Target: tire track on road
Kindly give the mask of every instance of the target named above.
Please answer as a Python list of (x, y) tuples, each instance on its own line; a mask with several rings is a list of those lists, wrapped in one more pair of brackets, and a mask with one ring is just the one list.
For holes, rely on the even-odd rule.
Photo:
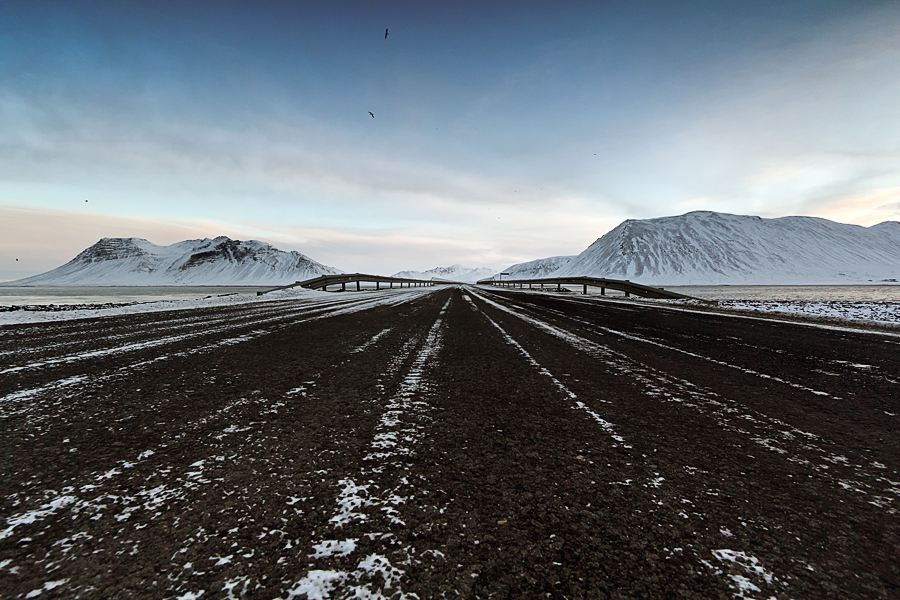
[[(336, 323), (328, 353), (346, 358), (336, 361), (322, 357), (329, 374), (300, 381), (264, 376), (265, 388), (255, 389), (256, 370), (245, 372), (252, 379), (210, 404), (211, 411), (184, 422), (172, 419), (157, 443), (135, 447), (128, 457), (68, 479), (63, 487), (49, 488), (33, 481), (30, 491), (5, 498), (4, 505), (16, 507), (5, 512), (0, 547), (13, 562), (3, 565), (0, 580), (20, 577), (41, 582), (43, 572), (64, 583), (67, 592), (90, 590), (90, 574), (96, 568), (103, 582), (119, 585), (113, 573), (120, 572), (145, 578), (137, 590), (147, 597), (247, 592), (266, 587), (268, 597), (296, 581), (285, 577), (306, 559), (296, 554), (309, 544), (319, 511), (315, 506), (333, 486), (323, 482), (346, 472), (344, 443), (377, 425), (378, 413), (366, 417), (380, 392), (371, 389), (372, 401), (362, 397), (349, 404), (331, 387), (348, 371), (379, 375), (382, 394), (410, 384), (401, 377), (408, 359), (410, 325), (402, 322), (352, 337), (367, 339), (358, 353), (339, 336), (346, 329)], [(413, 316), (435, 303), (418, 304), (426, 295), (405, 296)], [(32, 540), (38, 540), (45, 553), (24, 558)], [(101, 566), (92, 558), (94, 549), (102, 550), (111, 566)], [(352, 423), (343, 419), (348, 407), (363, 407)], [(225, 358), (221, 352), (197, 359), (215, 365)], [(295, 441), (296, 425), (304, 425), (306, 446)], [(366, 315), (382, 322), (393, 320), (391, 311)], [(283, 572), (283, 578), (266, 581), (266, 568)], [(304, 330), (279, 334), (282, 341), (293, 339)], [(170, 548), (171, 556), (158, 557), (159, 546)], [(383, 357), (386, 347), (400, 349), (390, 358)], [(194, 507), (207, 505), (216, 511), (208, 515)], [(167, 574), (164, 579), (154, 575), (151, 565)], [(306, 341), (316, 342), (317, 333), (309, 332)], [(234, 359), (240, 354), (223, 348)], [(191, 380), (179, 385), (193, 387)], [(323, 343), (315, 344), (321, 354)]]
[[(494, 301), (481, 294), (475, 295), (491, 306), (518, 318), (562, 340), (643, 386), (645, 394), (664, 402), (672, 402), (714, 418), (724, 430), (744, 436), (765, 450), (812, 469), (820, 476), (832, 480), (835, 491), (861, 493), (871, 496), (870, 503), (892, 514), (897, 513), (893, 503), (900, 502), (900, 484), (888, 477), (884, 466), (876, 462), (866, 465), (853, 463), (840, 453), (835, 442), (795, 427), (783, 421), (747, 407), (740, 402), (720, 395), (694, 383), (657, 370), (610, 348)], [(689, 352), (654, 343), (658, 347), (694, 356)], [(793, 386), (817, 395), (829, 395), (824, 392)], [(618, 333), (603, 327), (599, 328), (608, 333)], [(748, 370), (734, 367), (744, 373)]]
[[(421, 343), (416, 343), (415, 357), (398, 390), (386, 402), (367, 455), (363, 459), (363, 466), (357, 475), (345, 477), (338, 482), (341, 488), (329, 521), (333, 532), (343, 531), (355, 524), (357, 537), (338, 539), (321, 539), (313, 543), (310, 558), (314, 561), (305, 576), (296, 582), (288, 592), (287, 598), (367, 598), (378, 599), (419, 597), (403, 591), (402, 586), (405, 571), (396, 565), (408, 564), (412, 557), (411, 548), (400, 545), (394, 530), (406, 527), (399, 509), (410, 500), (417, 482), (411, 482), (408, 465), (418, 445), (424, 437), (430, 410), (428, 376), (435, 369), (441, 347), (445, 314), (452, 299), (448, 299)], [(368, 554), (363, 559), (355, 559), (358, 548)], [(405, 352), (412, 353), (411, 343)], [(405, 354), (398, 362), (406, 362)]]
[[(835, 442), (793, 427), (781, 420), (748, 408), (740, 403), (685, 380), (650, 367), (602, 344), (573, 333), (570, 326), (560, 325), (556, 320), (551, 324), (533, 313), (502, 305), (480, 294), (475, 295), (487, 305), (563, 342), (594, 359), (612, 374), (625, 379), (647, 397), (661, 401), (681, 411), (686, 408), (714, 419), (723, 432), (744, 437), (771, 452), (772, 457), (808, 468), (819, 478), (829, 482), (834, 494), (850, 493), (854, 501), (867, 502), (891, 515), (897, 514), (892, 504), (900, 493), (900, 488), (879, 462), (866, 465), (848, 461)], [(766, 590), (780, 594), (790, 590), (781, 586), (797, 584), (799, 573), (795, 567), (778, 575), (773, 574), (772, 557), (762, 561), (749, 551), (759, 543), (748, 536), (747, 520), (721, 523), (722, 535), (732, 543), (727, 547), (715, 547), (695, 554), (696, 561), (728, 579), (737, 594)], [(683, 513), (685, 519), (696, 518), (707, 524), (702, 507), (704, 493), (687, 488), (679, 492), (683, 498), (691, 498), (691, 510)], [(678, 473), (660, 471), (660, 481), (666, 486), (679, 479)], [(733, 546), (736, 531), (745, 540), (743, 549)], [(753, 526), (758, 537), (771, 537), (759, 524)], [(609, 409), (598, 408), (603, 414), (615, 410), (615, 404)], [(705, 493), (719, 494), (714, 486)], [(740, 443), (733, 446), (739, 453)], [(796, 561), (803, 564), (799, 554)]]

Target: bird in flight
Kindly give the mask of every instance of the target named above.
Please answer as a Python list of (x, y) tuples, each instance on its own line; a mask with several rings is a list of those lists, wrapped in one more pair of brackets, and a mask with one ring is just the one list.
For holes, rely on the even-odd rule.
[(388, 31), (388, 28), (386, 28), (384, 36), (384, 37), (386, 40), (389, 34)]
[(374, 114), (370, 111), (367, 113), (371, 115), (369, 116), (372, 116), (372, 118), (375, 118)]

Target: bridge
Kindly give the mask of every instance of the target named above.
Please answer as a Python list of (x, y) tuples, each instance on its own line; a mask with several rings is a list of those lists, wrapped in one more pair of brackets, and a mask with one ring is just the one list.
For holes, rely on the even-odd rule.
[(477, 285), (489, 285), (524, 289), (526, 283), (529, 290), (538, 285), (543, 289), (547, 286), (556, 286), (557, 291), (560, 291), (563, 285), (570, 286), (582, 286), (583, 294), (587, 294), (587, 287), (599, 287), (602, 295), (606, 295), (606, 288), (624, 292), (625, 296), (629, 297), (633, 294), (641, 297), (659, 299), (687, 299), (707, 301), (661, 288), (648, 286), (625, 280), (590, 277), (559, 277), (557, 278), (522, 279), (510, 279), (502, 280), (486, 279), (477, 281)]
[(430, 281), (407, 278), (401, 278), (359, 273), (352, 274), (326, 275), (303, 281), (299, 281), (291, 284), (257, 292), (258, 297), (270, 292), (298, 287), (309, 289), (318, 289), (325, 292), (329, 286), (341, 285), (341, 291), (346, 291), (347, 283), (355, 283), (357, 292), (361, 290), (361, 283), (374, 283), (377, 290), (381, 288), (381, 284), (388, 284), (388, 288), (393, 288), (396, 283), (400, 288), (407, 287), (418, 287), (440, 285), (456, 285), (462, 283), (453, 281), (435, 279)]
[[(527, 283), (529, 290), (539, 285), (541, 290), (548, 286), (556, 286), (557, 291), (561, 291), (563, 285), (570, 286), (582, 286), (585, 295), (588, 287), (600, 287), (601, 295), (605, 295), (607, 288), (624, 292), (626, 298), (633, 294), (640, 297), (660, 299), (684, 299), (703, 300), (672, 291), (624, 280), (590, 277), (563, 277), (559, 278), (525, 279), (512, 279), (500, 280), (486, 279), (478, 281), (477, 285), (490, 285), (523, 289)], [(355, 283), (356, 290), (360, 292), (362, 283), (375, 283), (375, 289), (381, 289), (382, 284), (387, 284), (388, 289), (393, 288), (396, 283), (398, 287), (417, 287), (441, 285), (462, 285), (466, 283), (436, 278), (428, 280), (392, 277), (358, 273), (352, 274), (326, 275), (263, 291), (256, 292), (258, 296), (274, 291), (298, 287), (326, 291), (330, 286), (341, 285), (341, 291), (346, 291), (348, 283)]]

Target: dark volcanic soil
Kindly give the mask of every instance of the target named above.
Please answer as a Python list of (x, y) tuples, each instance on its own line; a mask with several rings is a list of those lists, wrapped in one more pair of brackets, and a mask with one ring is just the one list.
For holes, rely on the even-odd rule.
[(580, 297), (476, 289), (469, 287), (336, 294), (208, 309), (0, 328), (0, 596), (92, 598), (429, 598), (441, 596), (480, 598), (892, 598), (900, 596), (897, 507), (900, 502), (900, 336), (839, 331), (783, 322), (664, 310), (658, 307)]

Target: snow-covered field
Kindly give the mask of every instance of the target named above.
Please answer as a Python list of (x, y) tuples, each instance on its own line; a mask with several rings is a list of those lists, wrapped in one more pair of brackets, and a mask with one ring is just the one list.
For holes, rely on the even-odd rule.
[(735, 300), (733, 301), (720, 301), (718, 306), (740, 310), (746, 310), (770, 314), (774, 313), (795, 315), (811, 317), (822, 317), (853, 321), (869, 321), (883, 323), (900, 324), (900, 303), (892, 302), (853, 302), (831, 301), (822, 302), (802, 301), (765, 301)]
[(193, 309), (290, 299), (301, 299), (326, 295), (330, 293), (300, 288), (294, 288), (270, 293), (261, 296), (249, 296), (243, 295), (221, 296), (192, 300), (172, 300), (132, 304), (110, 308), (89, 308), (78, 310), (41, 311), (19, 310), (7, 312), (0, 312), (0, 325), (62, 321), (153, 312)]

